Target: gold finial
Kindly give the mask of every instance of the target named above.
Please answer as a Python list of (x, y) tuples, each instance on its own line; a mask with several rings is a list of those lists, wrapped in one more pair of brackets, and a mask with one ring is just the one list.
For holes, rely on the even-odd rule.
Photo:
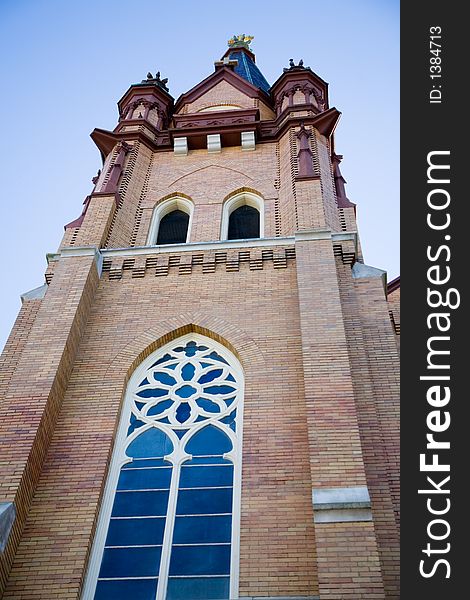
[(242, 35), (235, 35), (231, 37), (228, 41), (228, 45), (230, 48), (237, 47), (244, 47), (248, 49), (249, 49), (249, 45), (254, 38), (254, 36), (248, 36), (244, 34), (240, 34)]

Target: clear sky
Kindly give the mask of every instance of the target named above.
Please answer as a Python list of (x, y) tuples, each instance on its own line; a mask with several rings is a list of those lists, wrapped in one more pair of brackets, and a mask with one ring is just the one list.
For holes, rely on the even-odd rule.
[(345, 155), (341, 166), (349, 198), (356, 203), (365, 263), (387, 270), (389, 281), (399, 275), (399, 0), (298, 0), (294, 2), (255, 0), (212, 2), (141, 0), (134, 2), (119, 0), (0, 0), (0, 56), (2, 139), (0, 146), (0, 166), (2, 177), (0, 204), (0, 245), (3, 277), (0, 301), (0, 349), (2, 348), (20, 308), (19, 294), (44, 284), (45, 253), (55, 252), (63, 234), (63, 225), (80, 215), (83, 201), (92, 188), (91, 179), (101, 165), (100, 154), (88, 135), (96, 127), (113, 130), (117, 122), (117, 102), (130, 85), (141, 81), (149, 71), (169, 78), (170, 92), (175, 99), (213, 71), (213, 62), (221, 57), (232, 34), (255, 35), (251, 45), (262, 73), (273, 84), (292, 57), (297, 62), (300, 58), (330, 85), (330, 103), (343, 113), (335, 134), (336, 153)]

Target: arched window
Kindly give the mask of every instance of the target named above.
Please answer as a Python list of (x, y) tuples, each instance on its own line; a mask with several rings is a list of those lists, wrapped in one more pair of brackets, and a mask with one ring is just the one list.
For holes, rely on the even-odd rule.
[(238, 597), (238, 578), (243, 380), (242, 369), (236, 358), (225, 347), (199, 334), (188, 334), (153, 353), (136, 370), (129, 381), (84, 590), (83, 600), (149, 600), (228, 599)]
[(174, 197), (159, 204), (154, 210), (150, 227), (147, 243), (151, 245), (186, 243), (189, 239), (193, 208), (192, 202), (184, 198), (178, 197)]
[(243, 192), (232, 197), (226, 201), (223, 208), (221, 234), (221, 239), (226, 239), (231, 240), (240, 239), (259, 238), (264, 236), (264, 208), (262, 199), (253, 193)]
[(166, 215), (160, 220), (156, 244), (168, 244), (185, 243), (187, 238), (189, 219), (189, 215), (181, 210), (176, 209)]
[(227, 239), (236, 239), (259, 238), (260, 228), (260, 215), (258, 210), (248, 205), (242, 205), (230, 214), (229, 219)]

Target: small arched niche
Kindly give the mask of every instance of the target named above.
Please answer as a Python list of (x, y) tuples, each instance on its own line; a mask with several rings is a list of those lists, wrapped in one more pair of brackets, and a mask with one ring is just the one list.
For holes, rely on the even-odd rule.
[(154, 210), (150, 227), (147, 243), (149, 245), (183, 244), (189, 241), (193, 210), (193, 203), (187, 199), (180, 197), (173, 197), (157, 205)]
[(223, 208), (221, 231), (221, 239), (226, 240), (247, 239), (260, 238), (264, 237), (264, 205), (261, 197), (251, 192), (243, 192), (233, 196), (226, 201)]

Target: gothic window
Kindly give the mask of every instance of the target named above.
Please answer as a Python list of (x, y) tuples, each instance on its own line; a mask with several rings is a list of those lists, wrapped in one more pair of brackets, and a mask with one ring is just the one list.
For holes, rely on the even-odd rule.
[(192, 202), (184, 198), (175, 197), (158, 204), (153, 213), (147, 243), (150, 245), (157, 245), (185, 243), (189, 240), (193, 208)]
[(222, 215), (221, 239), (226, 239), (231, 240), (240, 239), (259, 238), (264, 236), (264, 208), (262, 199), (258, 196), (249, 192), (244, 192), (235, 195), (225, 202)]
[(165, 244), (186, 243), (189, 220), (189, 214), (177, 209), (165, 215), (161, 220), (159, 224), (157, 240), (157, 245)]
[(228, 232), (227, 239), (237, 239), (256, 238), (260, 237), (259, 230), (260, 215), (257, 209), (247, 205), (242, 205), (231, 213), (229, 217)]
[(238, 593), (238, 573), (243, 375), (237, 359), (224, 347), (213, 340), (197, 334), (188, 334), (153, 353), (136, 369), (129, 382), (89, 566), (83, 600), (156, 600), (221, 599), (236, 598)]

